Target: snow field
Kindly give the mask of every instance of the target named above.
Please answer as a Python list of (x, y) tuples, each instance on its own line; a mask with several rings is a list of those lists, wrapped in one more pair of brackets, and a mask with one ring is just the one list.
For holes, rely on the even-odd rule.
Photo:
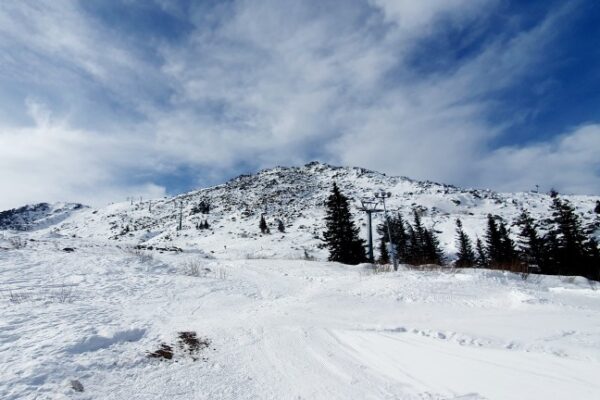
[[(597, 399), (600, 393), (600, 289), (580, 278), (530, 276), (525, 280), (518, 275), (496, 271), (462, 270), (447, 272), (402, 269), (395, 273), (375, 273), (364, 265), (356, 266), (298, 260), (206, 259), (200, 253), (158, 254), (148, 256), (101, 242), (56, 237), (28, 243), (27, 248), (0, 252), (0, 399), (347, 399)], [(194, 331), (212, 341), (197, 363), (179, 353), (169, 362), (145, 357), (162, 343), (173, 343), (179, 331)], [(69, 383), (75, 378), (84, 385), (83, 393), (74, 392)], [(200, 267), (199, 276), (188, 276), (190, 262)], [(60, 250), (67, 246), (76, 248), (72, 254)]]

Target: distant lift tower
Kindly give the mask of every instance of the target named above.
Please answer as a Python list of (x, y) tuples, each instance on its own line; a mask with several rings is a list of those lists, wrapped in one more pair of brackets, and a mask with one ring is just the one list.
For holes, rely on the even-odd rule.
[(385, 210), (377, 208), (379, 202), (378, 200), (360, 199), (361, 205), (359, 210), (367, 213), (368, 219), (368, 255), (370, 263), (374, 263), (373, 245), (372, 230), (372, 213), (382, 212)]

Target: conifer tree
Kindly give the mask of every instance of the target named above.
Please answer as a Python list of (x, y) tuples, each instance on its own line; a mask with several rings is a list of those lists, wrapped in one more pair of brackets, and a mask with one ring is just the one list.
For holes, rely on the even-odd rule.
[(424, 264), (428, 263), (427, 259), (426, 250), (426, 246), (425, 242), (426, 238), (426, 230), (421, 221), (420, 215), (417, 210), (413, 210), (413, 215), (412, 236), (410, 240), (411, 253), (410, 258), (413, 264), (418, 265)]
[(512, 265), (517, 262), (514, 243), (510, 237), (509, 232), (504, 221), (501, 221), (498, 226), (498, 231), (500, 238), (501, 247), (500, 248), (500, 262), (503, 266), (507, 267)]
[(600, 214), (600, 200), (597, 200), (596, 203), (594, 210), (594, 211), (596, 214)]
[(424, 234), (423, 248), (424, 258), (423, 262), (426, 264), (433, 264), (442, 265), (444, 260), (442, 251), (440, 247), (439, 241), (435, 233), (432, 229), (425, 229), (423, 234)]
[(270, 233), (268, 226), (265, 219), (263, 215), (261, 215), (261, 218), (259, 223), (259, 227), (262, 234), (266, 234)]
[(571, 204), (567, 201), (555, 196), (551, 205), (553, 229), (552, 230), (557, 239), (556, 259), (556, 269), (558, 274), (569, 275), (586, 275), (587, 253), (585, 247), (586, 238), (582, 228), (580, 220)]
[(457, 259), (455, 263), (456, 267), (460, 268), (464, 268), (473, 267), (475, 264), (475, 254), (472, 247), (471, 239), (465, 233), (462, 227), (462, 223), (460, 219), (456, 219), (456, 232), (457, 236), (458, 250)]
[(498, 267), (502, 262), (502, 250), (503, 252), (502, 238), (498, 226), (494, 217), (490, 214), (488, 214), (487, 219), (487, 230), (485, 236), (485, 241), (486, 243), (485, 248), (486, 252), (487, 264), (493, 268)]
[(285, 226), (282, 220), (280, 218), (278, 221), (278, 227), (277, 227), (279, 232), (284, 233), (285, 233)]
[(388, 264), (390, 263), (390, 259), (388, 249), (388, 241), (385, 240), (383, 236), (382, 236), (380, 240), (379, 248), (380, 254), (379, 261), (378, 259), (379, 264), (384, 264), (382, 265)]
[(378, 225), (377, 232), (386, 243), (389, 242), (387, 224), (389, 224), (389, 231), (391, 235), (393, 247), (398, 261), (401, 262), (407, 262), (408, 242), (409, 237), (407, 233), (406, 226), (401, 214), (396, 214), (398, 215), (388, 217), (388, 220), (382, 224)]
[(487, 258), (481, 239), (477, 236), (476, 243), (476, 250), (477, 254), (476, 259), (476, 266), (481, 268), (486, 267), (488, 266), (488, 262)]
[(538, 234), (536, 224), (534, 220), (526, 210), (522, 210), (515, 224), (520, 227), (520, 231), (518, 235), (517, 249), (520, 259), (528, 265), (536, 265), (541, 269), (543, 268), (545, 255), (544, 254), (544, 243), (542, 238)]
[(326, 202), (326, 229), (324, 233), (324, 239), (330, 253), (329, 260), (350, 264), (358, 264), (367, 260), (364, 245), (364, 241), (359, 238), (359, 229), (355, 226), (350, 212), (348, 200), (339, 190), (338, 186), (334, 183), (332, 191)]

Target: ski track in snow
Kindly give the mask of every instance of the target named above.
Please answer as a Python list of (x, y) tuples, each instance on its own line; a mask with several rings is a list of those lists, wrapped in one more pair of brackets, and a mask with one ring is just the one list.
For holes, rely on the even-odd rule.
[[(23, 250), (0, 251), (0, 398), (5, 399), (355, 399), (598, 399), (600, 394), (600, 297), (598, 287), (581, 280), (531, 275), (526, 281), (518, 275), (494, 271), (414, 271), (403, 269), (396, 273), (374, 274), (363, 266), (345, 266), (335, 263), (281, 260), (250, 260), (206, 259), (192, 253), (158, 254), (145, 258), (103, 242), (59, 238), (32, 242)], [(178, 331), (195, 331), (212, 342), (196, 362), (181, 356), (163, 362), (145, 357), (147, 352), (155, 350), (161, 342), (173, 343)], [(206, 271), (206, 277), (185, 276), (186, 261), (197, 260)], [(76, 378), (86, 388), (83, 393), (74, 392), (69, 383)], [(77, 248), (72, 254), (59, 250), (68, 245)]]

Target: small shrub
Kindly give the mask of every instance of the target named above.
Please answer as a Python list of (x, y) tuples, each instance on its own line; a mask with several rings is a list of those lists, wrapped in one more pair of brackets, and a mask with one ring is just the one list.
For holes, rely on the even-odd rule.
[[(177, 333), (176, 345), (170, 345), (164, 342), (160, 344), (157, 350), (147, 353), (147, 358), (155, 358), (165, 360), (172, 360), (176, 354), (176, 352), (181, 353), (182, 356), (189, 357), (194, 361), (199, 361), (198, 354), (199, 353), (210, 346), (211, 342), (209, 338), (198, 337), (196, 331), (183, 331)], [(201, 358), (206, 362), (207, 358)]]
[(156, 358), (170, 360), (173, 358), (173, 347), (168, 345), (165, 343), (161, 343), (158, 349), (152, 352), (149, 352), (148, 355), (149, 358)]

